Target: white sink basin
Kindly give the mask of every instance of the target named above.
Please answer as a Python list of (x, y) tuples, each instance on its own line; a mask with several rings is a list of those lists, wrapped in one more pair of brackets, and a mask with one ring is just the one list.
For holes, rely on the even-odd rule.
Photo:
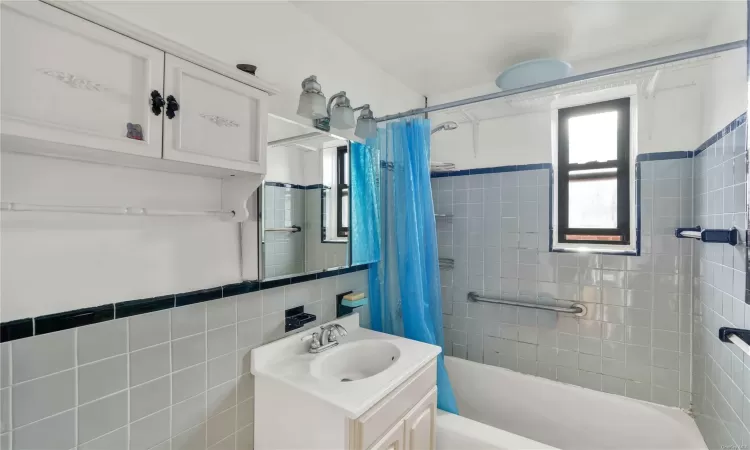
[(390, 342), (379, 340), (363, 340), (345, 344), (342, 344), (317, 358), (310, 364), (311, 375), (324, 381), (353, 382), (371, 377), (391, 367), (399, 358), (401, 353), (398, 347)]
[(366, 329), (359, 326), (359, 315), (355, 313), (322, 325), (337, 323), (347, 330), (347, 335), (339, 337), (339, 345), (319, 353), (310, 353), (310, 340), (305, 338), (320, 330), (311, 329), (295, 334), (251, 350), (251, 371), (255, 377), (256, 389), (265, 389), (268, 395), (287, 395), (287, 388), (290, 395), (307, 398), (308, 395), (321, 400), (353, 419), (360, 416), (438, 355), (441, 351), (440, 347)]

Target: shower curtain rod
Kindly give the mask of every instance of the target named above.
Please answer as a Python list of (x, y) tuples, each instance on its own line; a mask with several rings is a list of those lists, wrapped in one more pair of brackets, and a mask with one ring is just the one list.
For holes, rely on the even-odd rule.
[(642, 69), (699, 57), (746, 47), (747, 40), (740, 40), (723, 44), (657, 58), (577, 75), (522, 87), (459, 100), (404, 112), (377, 118), (375, 122), (381, 122), (443, 110), (491, 100), (542, 89), (604, 76), (612, 75), (634, 70)]

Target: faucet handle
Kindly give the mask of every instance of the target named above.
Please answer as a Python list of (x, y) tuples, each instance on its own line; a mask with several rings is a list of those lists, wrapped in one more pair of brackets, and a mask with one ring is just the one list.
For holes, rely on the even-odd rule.
[(312, 341), (311, 343), (311, 347), (309, 348), (316, 349), (320, 347), (320, 343), (319, 334), (318, 332), (313, 332), (312, 334), (304, 336), (300, 340), (304, 342), (308, 341)]

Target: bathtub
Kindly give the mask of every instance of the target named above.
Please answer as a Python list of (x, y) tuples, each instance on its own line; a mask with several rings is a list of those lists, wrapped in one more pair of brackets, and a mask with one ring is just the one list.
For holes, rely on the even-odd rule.
[(565, 450), (636, 449), (700, 449), (705, 450), (706, 446), (692, 418), (681, 410), (583, 388), (452, 357), (445, 357), (446, 366), (458, 404), (460, 417), (439, 410), (437, 421), (437, 446), (438, 450), (493, 449), (545, 449), (556, 448)]

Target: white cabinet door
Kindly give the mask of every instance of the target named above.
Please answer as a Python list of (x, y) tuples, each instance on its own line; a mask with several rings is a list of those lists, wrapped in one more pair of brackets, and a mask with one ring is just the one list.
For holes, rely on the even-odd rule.
[(404, 422), (400, 421), (392, 428), (378, 441), (368, 450), (404, 450)]
[(166, 54), (165, 98), (174, 97), (179, 107), (172, 119), (165, 118), (164, 159), (257, 173), (265, 173), (265, 154), (267, 123), (267, 94), (263, 92), (171, 55)]
[(162, 115), (156, 116), (150, 110), (150, 94), (154, 89), (162, 93), (164, 60), (163, 52), (40, 2), (3, 2), (1, 9), (1, 106), (3, 134), (45, 141), (160, 158), (162, 145)]
[(404, 419), (405, 427), (405, 450), (434, 450), (436, 445), (436, 420), (437, 398), (437, 387), (435, 387), (416, 405)]

